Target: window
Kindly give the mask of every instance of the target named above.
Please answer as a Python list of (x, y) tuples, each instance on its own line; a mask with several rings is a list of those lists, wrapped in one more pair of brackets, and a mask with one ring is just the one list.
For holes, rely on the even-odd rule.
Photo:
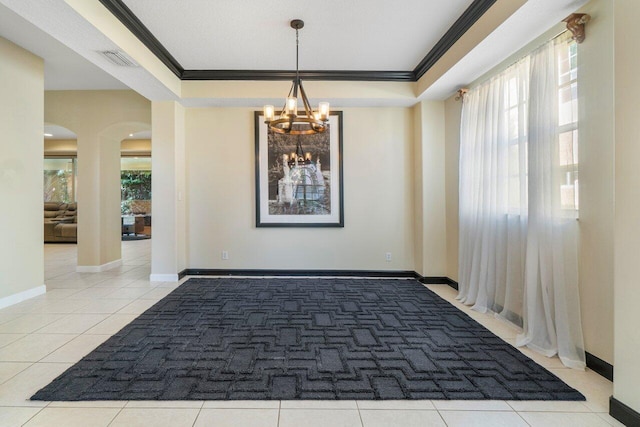
[(44, 158), (44, 202), (57, 202), (72, 203), (76, 201), (76, 188), (77, 158)]
[(577, 42), (573, 42), (560, 44), (557, 49), (558, 59), (558, 88), (559, 136), (558, 153), (559, 173), (562, 174), (563, 182), (560, 187), (560, 205), (563, 210), (574, 211), (576, 215), (579, 208), (578, 175), (578, 93), (577, 70)]
[[(578, 114), (577, 45), (575, 41), (557, 43), (556, 47), (558, 80), (558, 149), (556, 161), (560, 184), (556, 198), (564, 215), (577, 217), (579, 207), (578, 178)], [(525, 84), (526, 80), (519, 70), (521, 64), (528, 67), (526, 58), (508, 71), (511, 75), (504, 88), (502, 102), (508, 145), (507, 171), (508, 177), (508, 199), (509, 213), (518, 215), (527, 205), (528, 172), (527, 145), (528, 92)]]
[[(528, 92), (526, 84), (526, 79), (522, 78), (523, 71), (528, 69), (528, 59), (526, 59), (512, 70), (513, 75), (508, 80), (503, 100), (507, 127), (508, 155), (506, 166), (508, 173), (508, 205), (510, 214), (520, 214), (527, 205), (527, 136)], [(521, 170), (526, 172), (521, 176)]]

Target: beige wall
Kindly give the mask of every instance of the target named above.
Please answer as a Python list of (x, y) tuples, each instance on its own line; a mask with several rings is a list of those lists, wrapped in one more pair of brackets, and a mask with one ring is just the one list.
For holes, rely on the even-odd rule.
[(41, 59), (0, 37), (0, 126), (2, 130), (0, 144), (0, 200), (12, 208), (3, 209), (0, 218), (0, 233), (3, 243), (0, 247), (0, 308), (44, 291), (43, 227), (42, 200), (42, 182), (43, 122), (44, 63)]
[(579, 124), (580, 230), (580, 292), (583, 333), (587, 351), (612, 364), (614, 360), (613, 325), (614, 299), (613, 276), (614, 254), (613, 247), (614, 184), (614, 142), (613, 39), (613, 2), (606, 0), (595, 0), (582, 10), (593, 17), (587, 28), (587, 38), (579, 47)]
[[(153, 224), (154, 232), (152, 242), (151, 280), (158, 281), (178, 281), (177, 273), (186, 268), (186, 248), (185, 213), (186, 209), (185, 172), (185, 109), (180, 105), (171, 101), (152, 103), (152, 118), (153, 122), (152, 133), (152, 170), (157, 172), (153, 174), (152, 185), (152, 196)], [(207, 156), (208, 152), (201, 155)]]
[(640, 265), (638, 258), (640, 239), (639, 213), (640, 209), (640, 103), (640, 84), (637, 79), (640, 74), (640, 59), (637, 54), (640, 29), (637, 23), (640, 18), (640, 4), (635, 0), (616, 0), (614, 4), (615, 12), (615, 132), (615, 191), (616, 203), (614, 228), (615, 272), (615, 351), (614, 398), (640, 413), (640, 368), (638, 364), (640, 349), (640, 310), (638, 306), (640, 299)]
[(121, 141), (121, 155), (151, 155), (151, 140), (147, 139), (130, 139)]
[(56, 140), (46, 139), (44, 141), (44, 156), (57, 156), (68, 155), (75, 156), (77, 153), (77, 140), (73, 139)]
[(414, 108), (415, 140), (414, 164), (415, 172), (414, 180), (415, 232), (415, 270), (421, 275), (431, 277), (441, 277), (446, 276), (446, 240), (445, 181), (445, 119), (444, 102), (438, 101), (421, 101)]
[[(204, 108), (186, 110), (186, 141), (188, 197), (188, 263), (190, 268), (294, 269), (414, 270), (413, 163), (413, 117), (411, 108), (344, 108), (344, 145), (343, 149), (344, 171), (345, 228), (306, 229), (302, 228), (255, 228), (254, 125), (253, 110), (241, 108)], [(221, 261), (221, 250), (229, 251), (229, 260)], [(392, 252), (392, 262), (385, 262), (385, 252)]]
[(458, 229), (459, 213), (458, 190), (459, 176), (458, 172), (460, 127), (460, 122), (462, 103), (460, 100), (455, 101), (455, 95), (445, 101), (445, 158), (444, 163), (445, 167), (446, 221), (446, 276), (455, 281), (458, 281), (458, 250), (459, 240)]
[[(585, 347), (588, 352), (608, 362), (613, 363), (613, 173), (614, 134), (613, 127), (613, 55), (612, 51), (613, 31), (613, 7), (611, 1), (595, 0), (586, 6), (583, 11), (592, 14), (592, 20), (587, 26), (587, 40), (579, 46), (579, 60), (580, 182), (580, 292), (581, 310)], [(445, 102), (446, 123), (447, 275), (457, 281), (458, 259), (458, 171), (459, 137), (461, 103), (451, 98)], [(521, 57), (557, 33), (560, 26), (551, 30), (480, 78), (479, 82)]]
[[(45, 156), (70, 155), (77, 155), (77, 139), (44, 139), (44, 150)], [(128, 139), (121, 142), (121, 155), (138, 156), (149, 156), (151, 153), (151, 140), (147, 139)]]

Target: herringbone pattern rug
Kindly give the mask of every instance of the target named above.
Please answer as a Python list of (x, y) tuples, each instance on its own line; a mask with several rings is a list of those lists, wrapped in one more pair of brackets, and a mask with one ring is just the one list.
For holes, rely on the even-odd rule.
[(31, 398), (35, 400), (212, 400), (235, 399), (488, 399), (521, 400), (584, 400), (583, 396), (419, 283), (411, 280), (359, 279), (223, 279), (191, 279), (140, 316)]

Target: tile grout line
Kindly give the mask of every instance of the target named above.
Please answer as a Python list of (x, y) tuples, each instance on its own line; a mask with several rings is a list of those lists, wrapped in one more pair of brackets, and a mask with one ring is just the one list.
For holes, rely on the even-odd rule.
[(126, 407), (126, 403), (125, 405), (123, 405), (111, 420), (107, 425), (106, 427), (108, 427), (112, 425), (115, 420), (120, 414), (124, 409)]
[[(441, 413), (439, 409), (436, 406), (436, 411), (438, 415), (442, 421), (444, 425), (444, 426), (448, 426), (448, 424)], [(435, 405), (434, 406), (435, 408)]]
[(30, 365), (21, 370), (7, 379), (1, 383), (0, 384), (1, 385), (6, 383), (24, 371), (32, 366), (38, 362), (7, 362), (3, 361), (0, 363), (30, 363)]
[(364, 423), (363, 421), (361, 412), (359, 407), (358, 400), (354, 400), (358, 413), (361, 424), (362, 427), (364, 427)]
[[(26, 425), (29, 422), (34, 418), (48, 406), (48, 403), (47, 406), (41, 408), (27, 420), (23, 423), (20, 425), (22, 426)], [(49, 404), (51, 403), (50, 401)]]
[(282, 400), (279, 400), (278, 411), (278, 415), (276, 427), (279, 427), (280, 425), (280, 419), (282, 403)]
[(514, 410), (514, 411), (518, 416), (519, 417), (520, 417), (527, 426), (531, 426), (531, 424), (527, 422), (525, 418), (520, 414), (520, 412)]
[(198, 412), (193, 422), (191, 427), (195, 427), (196, 423), (197, 423), (198, 419), (202, 412), (204, 404), (204, 400), (201, 406), (198, 410)]

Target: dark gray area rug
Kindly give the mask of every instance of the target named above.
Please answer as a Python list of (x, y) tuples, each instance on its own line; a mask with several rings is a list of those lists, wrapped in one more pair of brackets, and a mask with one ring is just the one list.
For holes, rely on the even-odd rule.
[(187, 281), (33, 396), (33, 400), (62, 401), (95, 400), (357, 399), (484, 399), (517, 400), (585, 400), (583, 396), (415, 280), (385, 279), (317, 279), (299, 278), (245, 279), (236, 278), (200, 279)]

